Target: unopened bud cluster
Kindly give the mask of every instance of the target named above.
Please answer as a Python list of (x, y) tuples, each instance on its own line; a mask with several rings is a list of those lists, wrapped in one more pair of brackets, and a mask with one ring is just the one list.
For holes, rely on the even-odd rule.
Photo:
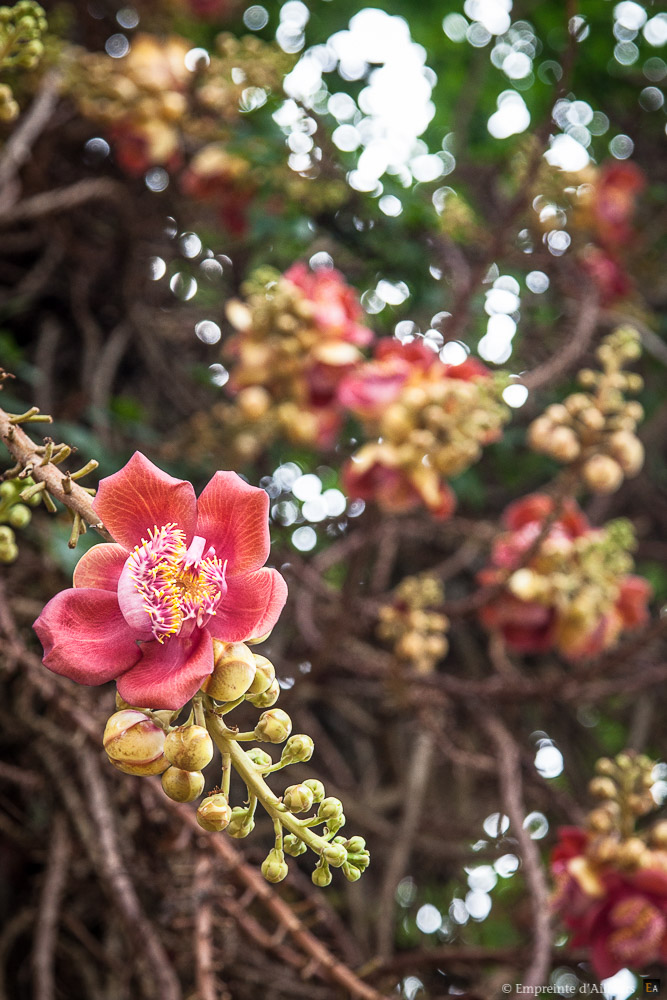
[[(363, 840), (357, 837), (349, 841), (336, 835), (346, 822), (341, 801), (327, 796), (323, 783), (315, 778), (288, 786), (280, 798), (263, 782), (267, 775), (290, 765), (310, 761), (314, 750), (314, 742), (307, 734), (293, 734), (290, 715), (275, 706), (280, 690), (272, 663), (245, 643), (226, 643), (213, 639), (214, 669), (195, 698), (189, 718), (183, 724), (176, 724), (181, 711), (153, 711), (128, 705), (117, 695), (117, 711), (107, 722), (102, 742), (111, 764), (120, 771), (139, 776), (161, 775), (163, 792), (175, 802), (188, 803), (200, 799), (196, 814), (198, 825), (206, 832), (226, 832), (234, 838), (243, 839), (253, 831), (258, 800), (273, 818), (277, 831), (275, 845), (261, 867), (265, 879), (276, 884), (289, 874), (284, 852), (296, 857), (310, 848), (319, 856), (313, 879), (318, 886), (331, 882), (330, 866), (342, 868), (344, 875), (354, 882), (370, 861)], [(254, 729), (244, 734), (222, 721), (236, 707), (245, 701), (262, 710)], [(215, 744), (223, 757), (222, 782), (206, 793), (204, 769), (213, 761)], [(245, 805), (230, 805), (230, 770), (232, 765), (247, 786)], [(284, 746), (277, 762), (261, 747), (240, 749), (245, 740)], [(311, 828), (323, 826), (321, 835)], [(314, 807), (316, 815), (306, 816)], [(252, 641), (262, 642), (267, 635)]]
[[(44, 45), (42, 37), (48, 27), (44, 9), (33, 0), (21, 0), (14, 7), (0, 6), (0, 71), (4, 70), (19, 69), (30, 70), (38, 64), (44, 52)], [(11, 87), (3, 82), (0, 86), (0, 122), (12, 122), (18, 115), (20, 110)]]
[(400, 660), (411, 665), (418, 673), (426, 674), (432, 672), (437, 662), (445, 656), (448, 650), (448, 642), (446, 634), (449, 624), (447, 617), (436, 610), (444, 601), (444, 589), (440, 581), (434, 577), (425, 575), (418, 577), (406, 577), (396, 589), (391, 603), (379, 608), (377, 634), (380, 639), (392, 645), (395, 656)]
[(30, 522), (32, 516), (30, 506), (36, 506), (40, 501), (40, 496), (34, 496), (24, 504), (19, 495), (27, 488), (34, 485), (33, 480), (28, 477), (21, 479), (17, 478), (0, 482), (0, 563), (12, 563), (18, 556), (18, 549), (14, 529), (24, 529)]
[(644, 415), (639, 402), (626, 400), (625, 394), (640, 392), (644, 382), (638, 374), (624, 371), (624, 366), (640, 357), (641, 349), (638, 332), (631, 327), (621, 327), (604, 339), (597, 352), (602, 371), (587, 369), (580, 371), (578, 377), (582, 390), (567, 397), (563, 404), (553, 404), (529, 426), (528, 441), (534, 450), (547, 454), (563, 464), (577, 466), (588, 489), (596, 493), (611, 493), (619, 488), (624, 478), (636, 476), (642, 468), (644, 457), (643, 445), (635, 433), (637, 425)]

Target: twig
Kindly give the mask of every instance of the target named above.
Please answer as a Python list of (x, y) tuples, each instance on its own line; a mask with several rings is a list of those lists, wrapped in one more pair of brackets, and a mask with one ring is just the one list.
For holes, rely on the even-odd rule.
[(195, 864), (194, 887), (195, 916), (193, 949), (196, 957), (196, 986), (198, 993), (198, 1000), (217, 1000), (217, 994), (213, 961), (213, 921), (212, 900), (209, 888), (212, 876), (210, 858), (200, 853)]
[(50, 120), (58, 98), (59, 72), (52, 71), (46, 74), (42, 82), (41, 87), (33, 103), (5, 145), (0, 163), (0, 190), (17, 174), (30, 155), (36, 138), (47, 125)]
[(67, 876), (71, 849), (66, 824), (62, 815), (58, 814), (54, 821), (43, 888), (37, 918), (32, 956), (32, 964), (34, 979), (33, 1000), (52, 1000), (56, 997), (54, 970), (54, 955), (56, 947), (58, 919)]
[(502, 799), (515, 836), (519, 843), (525, 870), (526, 881), (530, 894), (534, 931), (532, 958), (529, 966), (523, 977), (523, 986), (532, 990), (545, 983), (550, 966), (552, 945), (552, 935), (550, 923), (549, 890), (546, 877), (535, 842), (524, 827), (526, 813), (523, 801), (520, 755), (517, 745), (503, 723), (495, 715), (483, 718), (484, 727), (495, 745), (498, 758), (498, 770)]

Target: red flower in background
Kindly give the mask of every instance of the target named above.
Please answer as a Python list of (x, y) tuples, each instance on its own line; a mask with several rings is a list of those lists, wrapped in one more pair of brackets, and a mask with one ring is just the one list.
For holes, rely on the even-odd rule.
[(480, 610), (481, 620), (488, 629), (500, 631), (509, 647), (519, 652), (536, 653), (555, 648), (570, 659), (593, 656), (612, 646), (622, 632), (643, 625), (648, 619), (647, 603), (651, 593), (650, 585), (641, 577), (615, 571), (615, 563), (604, 564), (604, 548), (610, 544), (604, 532), (592, 528), (575, 502), (567, 499), (535, 551), (528, 555), (543, 532), (546, 520), (554, 515), (555, 506), (552, 497), (536, 494), (509, 505), (503, 517), (503, 523), (509, 530), (498, 537), (492, 548), (491, 565), (479, 574), (480, 582), (486, 585), (506, 583), (501, 592)]
[(269, 554), (268, 497), (264, 491), (250, 486), (232, 472), (217, 472), (197, 500), (191, 484), (165, 474), (138, 451), (122, 470), (102, 481), (92, 506), (117, 542), (93, 546), (80, 560), (74, 572), (74, 588), (55, 595), (33, 625), (45, 649), (44, 663), (50, 670), (84, 684), (95, 685), (116, 679), (120, 696), (132, 705), (176, 710), (186, 704), (213, 670), (213, 638), (232, 643), (266, 634), (275, 625), (287, 597), (286, 583), (277, 571), (263, 567)]
[(593, 864), (586, 855), (590, 835), (577, 828), (567, 827), (559, 830), (560, 840), (552, 854), (551, 867), (556, 883), (553, 907), (573, 935), (571, 946), (589, 949), (594, 970), (600, 979), (611, 977), (622, 968), (629, 967), (638, 970), (652, 963), (667, 961), (667, 853), (659, 850), (647, 852), (646, 865), (633, 870), (621, 870), (610, 865)]
[(312, 307), (315, 323), (331, 337), (360, 346), (366, 346), (373, 341), (373, 333), (359, 322), (363, 315), (363, 311), (357, 299), (355, 290), (347, 284), (340, 272), (334, 269), (320, 268), (311, 271), (306, 264), (300, 262), (293, 265), (284, 274), (284, 279), (299, 288)]

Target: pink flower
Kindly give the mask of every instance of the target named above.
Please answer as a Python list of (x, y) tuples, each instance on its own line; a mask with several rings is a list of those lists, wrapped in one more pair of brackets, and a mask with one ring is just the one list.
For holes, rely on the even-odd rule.
[(89, 686), (116, 680), (120, 696), (134, 706), (177, 710), (190, 699), (213, 670), (213, 639), (232, 643), (267, 634), (275, 625), (286, 599), (287, 587), (279, 572), (263, 567), (270, 551), (267, 493), (245, 483), (233, 472), (216, 472), (197, 501), (192, 485), (162, 472), (138, 451), (123, 469), (102, 481), (92, 506), (117, 542), (97, 545), (84, 554), (74, 572), (74, 587), (55, 596), (33, 625), (45, 649), (44, 663), (52, 671)]
[(337, 270), (322, 268), (312, 271), (303, 263), (296, 263), (285, 272), (284, 278), (300, 289), (313, 308), (314, 319), (319, 327), (330, 335), (334, 335), (358, 346), (367, 346), (373, 339), (373, 332), (358, 322), (363, 314), (355, 293)]
[(370, 443), (363, 446), (353, 459), (346, 463), (342, 472), (343, 487), (348, 496), (374, 502), (384, 510), (395, 514), (406, 513), (424, 505), (436, 519), (445, 519), (451, 516), (455, 507), (455, 496), (448, 484), (442, 481), (434, 470), (423, 464), (413, 468), (403, 466), (394, 448), (384, 443)]

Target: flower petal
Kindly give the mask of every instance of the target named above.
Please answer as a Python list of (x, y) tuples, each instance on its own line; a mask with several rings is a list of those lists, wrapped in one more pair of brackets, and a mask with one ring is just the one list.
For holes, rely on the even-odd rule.
[(95, 545), (83, 554), (74, 571), (73, 583), (75, 588), (92, 588), (116, 592), (120, 575), (128, 555), (127, 551), (120, 545), (112, 543), (102, 543)]
[(212, 673), (214, 668), (213, 645), (210, 633), (206, 628), (195, 631), (191, 637), (184, 639), (173, 637), (162, 644), (155, 640), (141, 644), (141, 660), (118, 680), (118, 693), (129, 704), (156, 709), (179, 709), (197, 692), (206, 678)]
[(140, 656), (140, 650), (120, 611), (116, 595), (108, 591), (91, 588), (67, 589), (54, 597), (46, 606), (33, 626), (45, 649), (44, 664), (54, 672), (86, 685), (99, 685), (117, 677), (134, 665)]
[(273, 628), (279, 617), (287, 597), (287, 586), (282, 576), (274, 569), (263, 568), (255, 572), (227, 578), (228, 590), (215, 615), (209, 620), (207, 627), (213, 637), (226, 642), (237, 642), (265, 635)]
[(151, 528), (173, 523), (185, 533), (187, 545), (193, 536), (196, 522), (196, 500), (193, 486), (189, 482), (177, 479), (165, 473), (151, 462), (140, 452), (135, 452), (129, 462), (118, 472), (102, 480), (93, 503), (94, 509), (117, 542), (130, 551), (145, 538)]
[(214, 547), (218, 558), (227, 561), (227, 577), (254, 570), (263, 566), (269, 556), (270, 546), (268, 516), (269, 498), (265, 491), (247, 484), (235, 472), (219, 471), (212, 478), (197, 500), (198, 516), (196, 533), (206, 538), (207, 542)]

